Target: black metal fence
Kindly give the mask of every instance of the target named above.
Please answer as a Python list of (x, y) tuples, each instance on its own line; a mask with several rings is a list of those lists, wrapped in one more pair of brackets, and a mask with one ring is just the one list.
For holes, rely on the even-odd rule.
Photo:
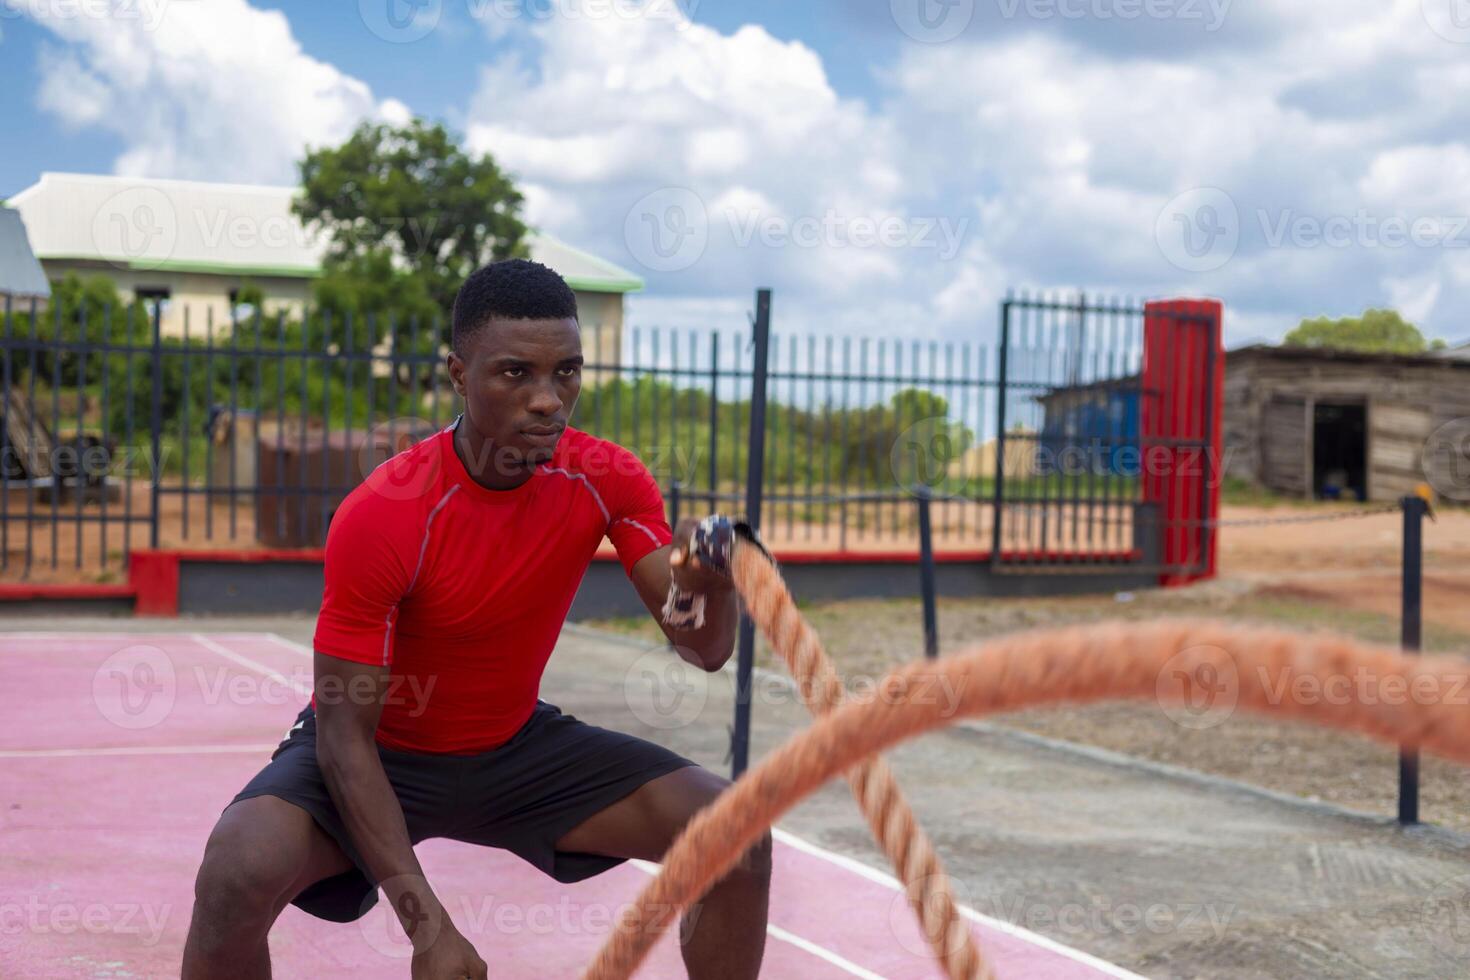
[[(450, 422), (460, 409), (444, 368), (444, 325), (382, 317), (255, 313), (224, 324), (183, 316), (180, 336), (164, 336), (158, 309), (90, 304), (85, 299), (3, 310), (3, 423), (0, 427), (0, 573), (13, 579), (93, 581), (122, 576), (133, 548), (308, 548), (322, 545), (335, 506), (385, 456)], [(1116, 467), (1116, 450), (1137, 440), (1141, 309), (1021, 298), (1004, 306), (1000, 345), (770, 332), (760, 481), (766, 537), (779, 548), (833, 551), (918, 550), (916, 490), (930, 494), (934, 543), (939, 549), (1041, 556), (1061, 552), (1098, 561), (1130, 558), (1139, 480)], [(752, 328), (684, 330), (585, 324), (585, 383), (571, 424), (634, 449), (658, 478), (673, 512), (745, 508), (755, 373)], [(1085, 441), (1085, 457), (1069, 451)]]

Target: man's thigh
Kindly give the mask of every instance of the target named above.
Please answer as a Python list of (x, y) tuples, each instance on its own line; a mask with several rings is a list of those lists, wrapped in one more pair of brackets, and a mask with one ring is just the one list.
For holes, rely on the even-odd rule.
[(557, 850), (597, 854), (624, 858), (658, 861), (696, 813), (715, 799), (729, 784), (728, 780), (699, 766), (690, 766), (653, 779), (628, 796), (587, 819), (557, 841)]

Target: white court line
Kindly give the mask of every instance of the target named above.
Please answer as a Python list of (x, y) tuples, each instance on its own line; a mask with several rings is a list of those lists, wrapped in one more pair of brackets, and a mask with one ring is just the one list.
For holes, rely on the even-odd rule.
[(263, 743), (259, 744), (101, 747), (95, 748), (69, 748), (0, 750), (0, 758), (86, 757), (103, 756), (133, 756), (256, 753), (275, 750), (279, 743)]
[[(1014, 924), (982, 914), (967, 906), (956, 904), (966, 918), (1083, 964), (1109, 976), (1125, 980), (1147, 980), (1147, 978)], [(852, 858), (830, 851), (777, 827), (771, 827), (775, 839), (796, 849), (828, 861), (840, 867), (897, 892), (903, 892), (903, 887), (897, 879)]]
[(308, 695), (312, 693), (311, 685), (300, 681), (293, 681), (271, 668), (252, 659), (228, 649), (201, 633), (188, 634), (190, 639), (212, 652), (235, 663), (257, 672), (303, 695)]
[[(846, 972), (863, 980), (887, 980), (883, 976), (861, 966), (820, 945), (772, 924), (767, 924), (767, 932), (771, 937), (794, 946), (833, 965)], [(657, 876), (661, 869), (658, 864), (640, 860), (631, 860), (630, 864), (651, 876)]]
[(282, 637), (274, 632), (268, 633), (258, 634), (262, 637), (278, 644), (291, 651), (302, 655), (310, 659), (314, 657), (314, 652), (310, 647)]
[(156, 633), (109, 631), (70, 631), (66, 632), (20, 631), (0, 631), (0, 640), (40, 640), (55, 641), (60, 640), (106, 638), (120, 640), (177, 639), (181, 634), (177, 633)]

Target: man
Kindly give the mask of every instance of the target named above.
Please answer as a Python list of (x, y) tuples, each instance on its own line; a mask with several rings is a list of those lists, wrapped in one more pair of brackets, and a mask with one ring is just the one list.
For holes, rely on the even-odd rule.
[[(326, 546), (324, 598), (314, 637), (314, 696), (268, 764), (225, 810), (205, 847), (183, 967), (184, 979), (270, 976), (267, 932), (287, 902), (329, 921), (352, 921), (367, 912), (380, 887), (413, 944), (412, 977), (486, 977), (486, 965), (445, 912), (412, 851), (420, 839), (444, 837), (510, 850), (561, 882), (580, 881), (628, 859), (658, 860), (694, 813), (719, 795), (727, 781), (652, 743), (585, 724), (537, 698), (540, 678), (584, 571), (606, 535), (640, 595), (684, 660), (717, 671), (731, 655), (738, 611), (730, 583), (688, 555), (692, 523), (670, 532), (657, 485), (632, 452), (567, 426), (580, 389), (582, 357), (574, 295), (557, 273), (532, 261), (508, 260), (480, 268), (463, 285), (454, 304), (449, 374), (465, 408), (457, 423), (382, 464), (348, 496), (332, 521)], [(758, 974), (764, 946), (770, 858), (769, 836), (708, 892), (684, 924), (681, 953), (692, 978), (749, 978)], [(662, 620), (671, 585), (703, 599), (700, 625), (678, 628)]]

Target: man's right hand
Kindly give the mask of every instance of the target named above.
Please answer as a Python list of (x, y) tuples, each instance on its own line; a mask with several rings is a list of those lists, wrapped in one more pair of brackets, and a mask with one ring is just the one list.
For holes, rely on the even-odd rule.
[(472, 944), (446, 919), (444, 926), (439, 929), (427, 947), (421, 950), (416, 949), (411, 963), (411, 977), (415, 980), (487, 980), (487, 965), (478, 955)]

